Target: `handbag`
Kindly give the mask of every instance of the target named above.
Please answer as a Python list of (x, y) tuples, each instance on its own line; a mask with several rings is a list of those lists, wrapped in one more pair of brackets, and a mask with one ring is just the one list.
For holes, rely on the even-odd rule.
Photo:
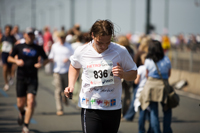
[(154, 61), (155, 64), (159, 75), (163, 81), (165, 88), (164, 88), (168, 95), (167, 96), (167, 107), (170, 108), (174, 108), (178, 106), (180, 101), (179, 95), (175, 92), (174, 88), (168, 83), (168, 79), (167, 81), (164, 80), (162, 76), (156, 63)]

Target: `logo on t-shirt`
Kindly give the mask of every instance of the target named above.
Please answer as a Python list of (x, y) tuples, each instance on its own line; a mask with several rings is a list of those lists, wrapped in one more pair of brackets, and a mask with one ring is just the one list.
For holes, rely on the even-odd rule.
[(112, 82), (113, 80), (114, 79), (110, 79), (108, 80), (104, 79), (104, 81), (102, 81), (102, 84), (109, 83), (107, 82)]
[(81, 103), (81, 104), (86, 105), (94, 106), (107, 107), (115, 106), (116, 104), (116, 99), (107, 100), (101, 99), (87, 98), (83, 97)]
[(36, 54), (37, 53), (36, 50), (27, 48), (24, 48), (23, 50), (23, 54), (30, 57), (34, 57)]

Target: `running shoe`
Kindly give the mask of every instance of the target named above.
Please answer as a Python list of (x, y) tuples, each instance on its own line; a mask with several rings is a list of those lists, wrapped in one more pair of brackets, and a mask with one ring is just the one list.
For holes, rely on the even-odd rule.
[(13, 85), (14, 83), (14, 82), (13, 78), (10, 78), (9, 83), (9, 85)]
[(21, 113), (19, 113), (17, 121), (20, 126), (24, 123), (24, 115), (21, 115)]
[(4, 89), (3, 87), (4, 91), (8, 91), (9, 89), (9, 85), (7, 84), (5, 84)]
[(22, 131), (22, 133), (29, 133), (29, 129), (25, 126), (23, 126)]

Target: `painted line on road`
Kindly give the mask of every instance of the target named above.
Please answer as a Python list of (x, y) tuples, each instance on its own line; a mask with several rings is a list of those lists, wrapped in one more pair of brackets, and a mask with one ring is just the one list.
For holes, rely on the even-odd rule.
[(0, 91), (1, 95), (5, 96), (3, 97), (8, 97), (7, 93), (3, 90), (0, 88)]
[[(37, 121), (32, 118), (31, 117), (30, 123), (33, 124), (37, 124)], [(18, 111), (18, 108), (16, 104), (14, 104), (14, 106)]]
[[(7, 93), (3, 90), (0, 88), (0, 94), (1, 94), (5, 97), (9, 97)], [(30, 123), (33, 124), (37, 124), (37, 121), (32, 118), (31, 117)], [(15, 109), (19, 110), (18, 109), (18, 108), (16, 104), (14, 104)]]

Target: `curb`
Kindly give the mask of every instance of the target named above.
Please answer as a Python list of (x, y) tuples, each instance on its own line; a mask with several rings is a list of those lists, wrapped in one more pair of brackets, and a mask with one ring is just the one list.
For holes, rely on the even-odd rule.
[(196, 100), (200, 100), (200, 96), (198, 95), (187, 92), (175, 89), (176, 93), (183, 96), (191, 98)]

